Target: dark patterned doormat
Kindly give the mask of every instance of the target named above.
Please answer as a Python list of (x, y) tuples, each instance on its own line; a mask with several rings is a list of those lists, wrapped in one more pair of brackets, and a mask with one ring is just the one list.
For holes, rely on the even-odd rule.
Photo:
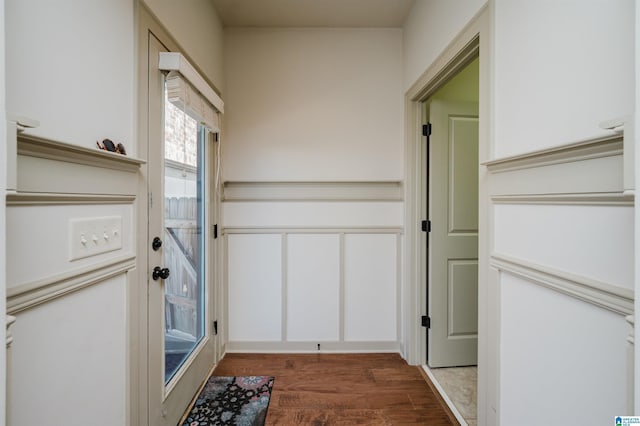
[(225, 425), (260, 426), (264, 425), (274, 380), (271, 376), (244, 376), (233, 377), (211, 376), (208, 380), (182, 426), (202, 426)]

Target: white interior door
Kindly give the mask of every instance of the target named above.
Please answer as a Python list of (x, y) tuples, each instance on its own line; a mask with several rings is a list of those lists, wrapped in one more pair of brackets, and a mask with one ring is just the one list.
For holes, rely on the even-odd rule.
[(175, 426), (215, 362), (215, 341), (212, 324), (214, 303), (211, 297), (215, 275), (212, 236), (210, 232), (216, 201), (210, 182), (213, 175), (215, 142), (212, 134), (186, 112), (169, 103), (166, 97), (165, 76), (158, 69), (159, 52), (167, 50), (155, 37), (149, 36), (149, 125), (148, 162), (149, 214), (148, 235), (148, 328), (149, 423), (155, 426), (168, 425)]
[(433, 99), (428, 103), (428, 117), (431, 124), (431, 134), (429, 139), (428, 194), (428, 210), (431, 223), (431, 231), (428, 235), (428, 308), (430, 320), (428, 331), (428, 366), (433, 367), (476, 365), (477, 358), (478, 262), (478, 103), (456, 102)]

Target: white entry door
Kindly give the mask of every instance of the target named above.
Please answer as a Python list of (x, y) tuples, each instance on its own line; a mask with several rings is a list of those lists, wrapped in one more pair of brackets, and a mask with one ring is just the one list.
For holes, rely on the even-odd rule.
[(433, 99), (427, 104), (428, 118), (432, 128), (429, 143), (428, 186), (428, 208), (431, 230), (428, 235), (428, 266), (427, 273), (429, 326), (428, 331), (428, 366), (434, 367), (477, 365), (478, 261), (478, 107), (476, 103), (456, 102)]
[(148, 236), (148, 336), (149, 424), (156, 426), (176, 426), (215, 361), (215, 342), (213, 320), (214, 246), (211, 231), (216, 200), (211, 183), (215, 165), (215, 144), (214, 135), (186, 111), (169, 102), (164, 74), (158, 69), (159, 53), (167, 49), (151, 34), (149, 44), (149, 102), (148, 173), (149, 209)]

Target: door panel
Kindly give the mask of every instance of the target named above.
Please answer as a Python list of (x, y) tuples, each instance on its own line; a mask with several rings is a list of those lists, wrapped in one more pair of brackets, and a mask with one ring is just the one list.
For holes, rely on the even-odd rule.
[(429, 105), (429, 120), (432, 125), (429, 150), (429, 170), (428, 201), (431, 230), (428, 237), (428, 275), (429, 314), (432, 326), (428, 329), (428, 363), (430, 367), (473, 365), (477, 364), (477, 275), (478, 181), (478, 120), (477, 103), (455, 102), (432, 99)]
[[(149, 204), (148, 231), (148, 354), (149, 424), (156, 426), (176, 425), (215, 361), (215, 340), (212, 335), (213, 301), (209, 294), (214, 285), (214, 255), (209, 230), (213, 219), (208, 211), (216, 211), (217, 206), (214, 191), (208, 191), (207, 184), (213, 174), (214, 160), (213, 137), (208, 132), (186, 118), (181, 125), (175, 125), (176, 135), (169, 135), (173, 130), (165, 126), (171, 112), (166, 107), (164, 75), (158, 68), (159, 52), (168, 50), (150, 33), (149, 38), (149, 122), (147, 147)], [(162, 241), (161, 246), (152, 244), (156, 236)], [(159, 268), (155, 278), (153, 273), (155, 266)], [(185, 112), (177, 111), (177, 115), (182, 116)]]

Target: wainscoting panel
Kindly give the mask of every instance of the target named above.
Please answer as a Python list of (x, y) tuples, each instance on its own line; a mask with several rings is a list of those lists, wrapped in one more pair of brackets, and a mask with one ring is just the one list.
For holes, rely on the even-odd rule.
[(278, 341), (282, 339), (283, 286), (282, 279), (282, 236), (277, 234), (265, 234), (263, 235), (231, 235), (227, 237), (228, 250), (227, 254), (228, 260), (227, 272), (228, 276), (228, 306), (233, 307), (229, 312), (228, 336), (230, 341)]
[(8, 376), (8, 425), (61, 425), (70, 423), (70, 417), (86, 413), (101, 413), (99, 418), (89, 422), (98, 425), (126, 425), (127, 341), (126, 307), (127, 275), (121, 275), (18, 314), (18, 318), (12, 329), (15, 338), (10, 349)]
[(366, 234), (364, 235), (345, 235), (344, 247), (345, 255), (344, 288), (345, 321), (344, 328), (344, 340), (349, 341), (394, 341), (398, 339), (397, 332), (398, 315), (397, 308), (398, 292), (397, 273), (398, 269), (397, 260), (397, 246), (396, 235), (376, 235)]
[(625, 206), (579, 205), (521, 205), (499, 204), (494, 207), (495, 229), (495, 252), (526, 260), (560, 270), (587, 277), (616, 286), (629, 289), (633, 289), (634, 263), (633, 220), (634, 208)]
[[(633, 360), (628, 355), (629, 324), (624, 320), (634, 311), (634, 269), (637, 256), (634, 250), (634, 191), (625, 188), (623, 176), (627, 173), (622, 133), (611, 135), (487, 162), (492, 224), (489, 288), (498, 291), (492, 299), (500, 302), (495, 316), (499, 337), (492, 345), (497, 350), (499, 387), (496, 391), (498, 417), (505, 423), (519, 422), (525, 412), (527, 424), (548, 424), (566, 421), (589, 424), (606, 424), (616, 413), (629, 414), (630, 388), (627, 378), (634, 374)], [(526, 401), (539, 401), (538, 409), (531, 411)]]
[[(502, 415), (516, 423), (527, 412), (525, 424), (535, 425), (558, 424), (558, 418), (569, 419), (577, 424), (589, 424), (598, 425), (611, 423), (614, 413), (631, 413), (627, 408), (627, 378), (631, 372), (627, 360), (627, 337), (629, 328), (623, 316), (542, 287), (528, 280), (504, 272), (500, 274), (501, 299), (508, 302), (501, 305), (501, 335), (500, 368), (502, 372), (500, 390)], [(562, 416), (557, 415), (558, 403), (562, 406)], [(536, 409), (531, 411), (531, 401), (536, 401)]]
[(336, 341), (340, 339), (340, 302), (341, 298), (340, 261), (340, 236), (335, 234), (317, 235), (296, 234), (287, 236), (286, 244), (287, 262), (286, 287), (287, 327), (285, 336), (287, 341)]
[[(137, 369), (131, 359), (130, 337), (133, 326), (127, 321), (130, 290), (137, 282), (130, 272), (137, 267), (134, 243), (136, 201), (139, 167), (143, 162), (134, 158), (19, 133), (11, 142), (16, 144), (15, 157), (6, 159), (12, 164), (11, 189), (6, 195), (7, 235), (7, 312), (16, 319), (11, 329), (12, 343), (8, 350), (8, 423), (13, 425), (64, 424), (71, 418), (91, 418), (96, 425), (123, 425), (128, 423), (131, 369)], [(89, 231), (80, 238), (72, 232), (72, 222)], [(83, 256), (72, 261), (71, 244)], [(106, 252), (90, 255), (86, 248), (94, 250), (101, 245)], [(109, 229), (94, 229), (96, 223)], [(92, 398), (85, 398), (88, 390), (92, 392)], [(98, 420), (95, 413), (104, 413)], [(121, 240), (114, 244), (112, 237)], [(104, 219), (115, 217), (115, 222)]]
[[(30, 284), (50, 277), (90, 267), (95, 264), (126, 255), (133, 255), (133, 206), (129, 204), (77, 205), (36, 205), (9, 205), (7, 209), (7, 219), (11, 226), (7, 227), (7, 243), (10, 248), (7, 252), (7, 277), (9, 297), (21, 288), (28, 288)], [(116, 216), (122, 219), (122, 228), (119, 233), (122, 238), (122, 248), (109, 252), (72, 261), (70, 259), (70, 246), (71, 242), (70, 225), (71, 220), (79, 218), (97, 218), (106, 216)], [(92, 245), (91, 236), (87, 235), (87, 239)]]
[(228, 247), (228, 334), (227, 351), (280, 352), (305, 352), (398, 351), (400, 347), (398, 335), (399, 313), (398, 305), (400, 284), (399, 263), (400, 229), (381, 228), (359, 229), (337, 228), (325, 229), (317, 228), (265, 229), (229, 228), (225, 230)]

